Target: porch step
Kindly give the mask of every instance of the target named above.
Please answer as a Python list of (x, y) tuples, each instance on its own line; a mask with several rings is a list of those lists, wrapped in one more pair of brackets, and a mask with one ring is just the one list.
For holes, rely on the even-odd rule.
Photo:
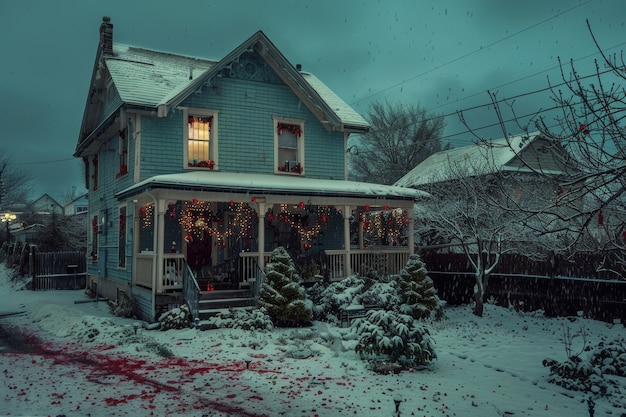
[(248, 289), (241, 289), (239, 290), (231, 289), (229, 290), (201, 291), (200, 294), (200, 300), (228, 299), (249, 298), (253, 297), (253, 292)]
[(247, 307), (256, 306), (256, 300), (253, 296), (248, 298), (229, 298), (202, 300), (199, 301), (199, 305), (200, 319), (202, 319), (202, 313), (207, 310), (220, 309), (225, 309), (243, 307)]
[[(200, 314), (201, 318), (197, 325), (199, 330), (208, 330), (218, 328), (208, 320), (209, 318), (214, 316), (220, 313), (226, 313), (230, 310), (227, 308), (217, 308), (213, 309), (200, 310)], [(257, 306), (244, 306), (240, 307), (236, 307), (235, 309), (240, 310), (238, 309), (245, 310), (254, 310)]]
[[(204, 291), (200, 293), (199, 306), (199, 318), (201, 323), (211, 317), (219, 313), (228, 312), (229, 309), (256, 309), (257, 301), (252, 291), (243, 289), (245, 290), (226, 290)], [(200, 325), (201, 328), (207, 328), (206, 326)]]

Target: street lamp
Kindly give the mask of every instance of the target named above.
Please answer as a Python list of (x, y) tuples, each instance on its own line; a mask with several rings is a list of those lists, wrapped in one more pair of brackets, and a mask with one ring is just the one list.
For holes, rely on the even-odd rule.
[(6, 222), (6, 234), (7, 232), (6, 240), (7, 244), (10, 244), (10, 236), (9, 223), (13, 220), (15, 220), (17, 216), (13, 213), (9, 212), (5, 212), (0, 219), (2, 222)]

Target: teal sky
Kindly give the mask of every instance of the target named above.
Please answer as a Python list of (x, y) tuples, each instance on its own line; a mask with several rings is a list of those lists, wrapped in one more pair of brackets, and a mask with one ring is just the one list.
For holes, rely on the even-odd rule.
[[(626, 48), (625, 0), (466, 0), (427, 0), (386, 1), (380, 0), (310, 1), (288, 0), (250, 1), (151, 1), (33, 0), (27, 2), (0, 0), (0, 148), (9, 149), (12, 162), (29, 167), (35, 179), (33, 199), (45, 192), (56, 198), (73, 187), (84, 192), (80, 163), (72, 158), (81, 122), (98, 41), (98, 29), (104, 15), (112, 17), (115, 42), (218, 60), (259, 29), (263, 30), (293, 64), (302, 64), (303, 70), (312, 72), (364, 116), (372, 101), (389, 100), (421, 105), (446, 115), (445, 139), (458, 146), (473, 140), (454, 112), (464, 109), (469, 124), (476, 129), (497, 122), (493, 110), (483, 105), (489, 104), (487, 90), (498, 91), (498, 97), (511, 97), (546, 88), (548, 79), (560, 81), (557, 59), (574, 60), (582, 75), (592, 72), (594, 58), (599, 58), (585, 22), (587, 18), (601, 46), (613, 54)], [(529, 113), (551, 105), (548, 93), (528, 94), (515, 100), (518, 114)], [(484, 138), (500, 138), (498, 128), (477, 130)]]

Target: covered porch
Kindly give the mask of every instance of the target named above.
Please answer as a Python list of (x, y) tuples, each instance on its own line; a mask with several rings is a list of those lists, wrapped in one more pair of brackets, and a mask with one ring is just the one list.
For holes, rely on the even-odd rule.
[(258, 290), (260, 276), (274, 247), (283, 246), (290, 252), (295, 262), (305, 268), (309, 279), (315, 276), (334, 281), (372, 268), (384, 273), (396, 273), (404, 266), (414, 247), (413, 230), (413, 202), (427, 195), (413, 189), (345, 181), (209, 172), (194, 172), (153, 177), (119, 193), (117, 197), (121, 204), (134, 206), (133, 285), (149, 289), (154, 295), (184, 290), (185, 280), (193, 280), (199, 291), (216, 291), (249, 288)]

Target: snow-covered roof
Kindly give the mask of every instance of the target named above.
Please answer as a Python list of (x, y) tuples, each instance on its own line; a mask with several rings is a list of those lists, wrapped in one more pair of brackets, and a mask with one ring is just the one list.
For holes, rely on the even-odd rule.
[(123, 102), (131, 104), (155, 107), (174, 93), (183, 89), (191, 82), (190, 75), (192, 79), (197, 77), (215, 65), (215, 61), (144, 49), (116, 43), (113, 47), (113, 56), (105, 56), (105, 62), (116, 88)]
[[(129, 104), (156, 107), (178, 102), (185, 96), (196, 90), (198, 82), (204, 82), (212, 68), (218, 68), (219, 64), (224, 64), (230, 59), (230, 55), (220, 61), (216, 61), (135, 47), (116, 43), (113, 47), (113, 55), (104, 55), (105, 62), (122, 101)], [(369, 128), (369, 123), (314, 75), (307, 72), (299, 72), (300, 76), (323, 102), (335, 115), (345, 127), (364, 129)], [(245, 50), (248, 43), (252, 43), (258, 38), (265, 38), (261, 31), (240, 46), (236, 51), (240, 49)], [(267, 44), (274, 46), (268, 40)]]
[(398, 180), (394, 185), (406, 187), (413, 187), (449, 179), (451, 166), (467, 175), (483, 175), (507, 170), (524, 171), (524, 167), (509, 165), (518, 155), (539, 137), (538, 133), (531, 133), (490, 141), (483, 141), (466, 146), (438, 152), (430, 156)]
[(313, 74), (306, 72), (300, 72), (303, 77), (320, 96), (325, 100), (328, 105), (342, 121), (344, 125), (348, 126), (365, 127), (369, 127), (369, 123), (358, 113), (315, 76)]
[(183, 173), (158, 175), (147, 179), (132, 186), (118, 193), (117, 197), (124, 197), (137, 194), (147, 189), (160, 188), (211, 191), (248, 192), (271, 194), (304, 195), (310, 196), (377, 197), (406, 200), (410, 199), (415, 200), (429, 197), (428, 193), (413, 189), (395, 186), (340, 180), (321, 179), (279, 175), (271, 175), (202, 171), (192, 171)]

